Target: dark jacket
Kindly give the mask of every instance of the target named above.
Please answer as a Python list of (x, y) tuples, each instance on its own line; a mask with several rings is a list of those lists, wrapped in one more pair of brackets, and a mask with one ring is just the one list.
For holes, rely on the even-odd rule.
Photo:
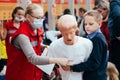
[(117, 36), (120, 36), (120, 0), (111, 0), (110, 5), (110, 12), (108, 20), (108, 24), (110, 33), (110, 37), (111, 41), (115, 39), (116, 39)]
[(111, 48), (109, 54), (110, 52), (109, 57), (109, 61), (110, 61), (115, 64), (115, 65), (119, 72), (120, 74), (120, 40), (119, 40), (115, 37), (120, 37), (120, 0), (111, 0), (110, 5), (110, 12), (108, 20), (108, 24), (110, 33), (110, 38), (111, 42), (110, 40), (111, 46)]
[(102, 33), (97, 33), (91, 40), (93, 43), (93, 49), (91, 54), (90, 55), (90, 56), (87, 61), (76, 65), (71, 66), (71, 70), (73, 70), (75, 72), (84, 72), (83, 76), (83, 80), (106, 80), (106, 75), (107, 61), (107, 46), (105, 38)]

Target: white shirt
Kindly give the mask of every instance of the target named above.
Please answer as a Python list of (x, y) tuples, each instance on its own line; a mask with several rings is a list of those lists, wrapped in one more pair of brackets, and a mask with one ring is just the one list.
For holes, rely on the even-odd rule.
[[(70, 65), (79, 64), (77, 63), (83, 62), (87, 60), (92, 50), (92, 42), (89, 40), (85, 38), (79, 37), (78, 36), (78, 41), (73, 45), (66, 45), (63, 40), (63, 38), (61, 38), (57, 40), (52, 43), (51, 44), (48, 51), (48, 55), (52, 57), (59, 57), (64, 58), (62, 57), (66, 58), (69, 58), (75, 60), (71, 63), (70, 64)], [(62, 80), (83, 80), (82, 77), (83, 72), (76, 72), (64, 71), (60, 66), (61, 77), (62, 75)]]

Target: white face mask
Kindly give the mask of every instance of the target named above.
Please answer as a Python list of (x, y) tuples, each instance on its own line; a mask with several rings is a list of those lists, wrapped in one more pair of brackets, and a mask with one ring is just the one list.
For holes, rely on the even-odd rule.
[(43, 26), (43, 19), (35, 19), (33, 23), (34, 26), (32, 27), (36, 29), (37, 28), (42, 28)]
[(15, 20), (19, 22), (24, 20), (26, 18), (22, 17), (22, 18), (15, 17)]

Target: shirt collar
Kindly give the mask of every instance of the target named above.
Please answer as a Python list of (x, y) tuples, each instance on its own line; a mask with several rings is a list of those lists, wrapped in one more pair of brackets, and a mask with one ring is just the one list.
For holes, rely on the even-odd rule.
[(92, 33), (87, 35), (88, 40), (89, 39), (92, 39), (97, 33), (101, 33), (101, 30), (100, 29), (96, 30), (96, 31)]

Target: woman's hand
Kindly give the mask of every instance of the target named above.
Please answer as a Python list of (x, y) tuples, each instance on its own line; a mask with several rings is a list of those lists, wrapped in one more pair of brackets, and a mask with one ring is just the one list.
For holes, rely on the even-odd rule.
[(1, 21), (0, 22), (0, 39), (3, 40), (5, 39), (7, 35), (7, 31), (6, 28), (3, 27)]
[(44, 44), (41, 44), (41, 52), (43, 52), (45, 48), (49, 48), (49, 46)]

